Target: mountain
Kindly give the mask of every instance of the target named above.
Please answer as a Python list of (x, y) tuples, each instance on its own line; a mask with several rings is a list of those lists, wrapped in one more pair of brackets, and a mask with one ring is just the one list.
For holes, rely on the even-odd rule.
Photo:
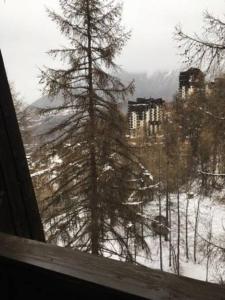
[[(168, 72), (158, 71), (149, 76), (145, 73), (130, 73), (122, 71), (121, 73), (116, 75), (122, 80), (123, 84), (127, 84), (133, 80), (135, 81), (135, 91), (134, 95), (130, 97), (127, 101), (122, 103), (118, 100), (120, 109), (123, 113), (127, 113), (128, 104), (128, 100), (134, 100), (139, 97), (143, 97), (147, 98), (151, 97), (156, 98), (162, 98), (167, 101), (172, 101), (173, 97), (176, 93), (178, 89), (178, 83), (179, 71), (175, 71)], [(52, 108), (57, 107), (63, 104), (63, 97), (60, 93), (58, 96), (52, 97), (44, 96), (35, 101), (27, 108), (33, 115), (33, 127), (35, 134), (40, 134), (51, 128), (65, 118), (62, 113), (55, 116), (50, 113), (46, 115), (40, 115), (39, 113), (40, 109), (47, 108)]]
[[(139, 97), (143, 97), (150, 98), (148, 97), (158, 98), (162, 98), (167, 101), (172, 101), (173, 97), (176, 93), (178, 89), (178, 83), (179, 71), (176, 70), (168, 72), (158, 71), (148, 76), (147, 73), (130, 73), (123, 71), (117, 75), (126, 85), (133, 80), (135, 81), (135, 92), (133, 96), (128, 100), (134, 100)], [(60, 95), (55, 97), (51, 97), (45, 96), (37, 100), (30, 105), (30, 108), (51, 108), (59, 106), (63, 103), (63, 97), (64, 96)], [(127, 103), (123, 103), (121, 106), (123, 111), (127, 111)]]
[[(124, 83), (127, 84), (133, 80), (135, 81), (135, 91), (133, 96), (128, 100), (134, 100), (139, 97), (148, 98), (152, 97), (155, 98), (162, 98), (168, 102), (172, 101), (174, 96), (178, 90), (179, 76), (179, 71), (176, 70), (168, 72), (158, 71), (150, 75), (146, 73), (134, 73), (122, 72), (118, 75)], [(128, 103), (126, 102), (121, 105), (121, 107), (123, 112), (127, 112)]]
[(179, 71), (175, 70), (169, 72), (159, 71), (155, 72), (150, 75), (146, 73), (134, 73), (122, 72), (119, 76), (124, 82), (128, 82), (135, 79), (135, 84), (136, 88), (134, 98), (140, 97), (144, 97), (163, 98), (167, 101), (171, 101), (178, 88), (178, 83)]
[(35, 108), (37, 109), (52, 108), (57, 107), (63, 104), (63, 97), (60, 93), (59, 95), (52, 97), (44, 96), (40, 98), (35, 101), (29, 106), (31, 110), (32, 108), (35, 109)]
[[(133, 96), (131, 96), (129, 100), (134, 100), (139, 97), (150, 98), (148, 97), (158, 98), (162, 98), (166, 101), (172, 101), (173, 97), (176, 93), (178, 89), (178, 83), (179, 71), (176, 70), (168, 72), (158, 71), (148, 76), (147, 73), (130, 73), (123, 71), (117, 75), (122, 81), (125, 84), (127, 84), (133, 80), (135, 81), (135, 92)], [(32, 103), (29, 107), (30, 109), (34, 109), (51, 108), (59, 106), (63, 103), (63, 97), (60, 93), (60, 95), (52, 97), (45, 96), (39, 99)], [(123, 113), (127, 113), (128, 101), (124, 102), (120, 102), (120, 108)]]

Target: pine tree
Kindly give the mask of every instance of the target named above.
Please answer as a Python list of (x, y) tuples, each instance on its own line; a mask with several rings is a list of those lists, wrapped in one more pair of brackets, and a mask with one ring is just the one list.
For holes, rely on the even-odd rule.
[[(62, 105), (46, 111), (58, 115), (63, 111), (63, 119), (55, 126), (48, 131), (48, 142), (44, 145), (48, 152), (47, 159), (52, 159), (53, 155), (57, 154), (57, 162), (53, 160), (50, 169), (52, 174), (50, 182), (54, 187), (53, 195), (46, 200), (45, 212), (49, 207), (54, 207), (50, 214), (45, 213), (46, 223), (53, 222), (50, 227), (51, 235), (50, 239), (64, 238), (64, 245), (77, 248), (98, 255), (110, 255), (115, 254), (133, 261), (133, 247), (126, 238), (128, 230), (135, 247), (143, 244), (140, 225), (143, 221), (140, 208), (148, 201), (148, 197), (142, 197), (142, 202), (138, 201), (140, 188), (148, 194), (150, 188), (151, 176), (132, 153), (126, 137), (125, 119), (118, 110), (118, 101), (122, 101), (135, 90), (132, 82), (125, 87), (115, 75), (117, 67), (114, 62), (115, 56), (119, 54), (131, 34), (125, 31), (121, 25), (121, 6), (113, 1), (93, 0), (60, 0), (62, 15), (52, 11), (48, 11), (50, 17), (59, 27), (63, 35), (67, 37), (70, 46), (61, 49), (51, 50), (50, 54), (64, 62), (64, 68), (56, 69), (47, 68), (42, 71), (41, 80), (45, 87), (44, 91), (51, 96), (61, 94), (64, 100)], [(144, 244), (146, 251), (149, 248)]]

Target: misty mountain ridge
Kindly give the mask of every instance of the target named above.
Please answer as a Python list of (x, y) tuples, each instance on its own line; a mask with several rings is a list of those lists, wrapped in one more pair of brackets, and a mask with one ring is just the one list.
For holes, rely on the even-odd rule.
[(149, 75), (146, 73), (136, 73), (122, 72), (120, 75), (121, 80), (125, 83), (127, 83), (134, 79), (135, 82), (135, 92), (133, 96), (133, 100), (139, 97), (144, 97), (162, 98), (167, 101), (172, 101), (173, 97), (178, 89), (178, 85), (179, 71), (175, 70), (171, 71), (157, 71)]
[[(173, 97), (176, 93), (178, 89), (178, 83), (179, 71), (174, 70), (169, 72), (163, 71), (157, 71), (150, 75), (146, 73), (133, 73), (122, 71), (117, 76), (121, 79), (124, 84), (127, 84), (133, 80), (135, 81), (135, 90), (134, 94), (127, 100), (134, 100), (139, 97), (150, 98), (148, 97), (158, 98), (162, 98), (166, 101), (172, 101)], [(30, 106), (30, 108), (38, 109), (49, 108), (53, 108), (59, 106), (63, 104), (63, 98), (62, 94), (57, 96), (53, 97), (44, 96), (33, 102)], [(120, 105), (123, 112), (127, 112), (128, 101)]]
[(31, 108), (38, 109), (52, 108), (61, 106), (63, 103), (63, 97), (60, 93), (59, 95), (52, 97), (54, 96), (48, 97), (50, 96), (44, 96), (38, 99), (31, 104), (30, 105), (29, 107)]

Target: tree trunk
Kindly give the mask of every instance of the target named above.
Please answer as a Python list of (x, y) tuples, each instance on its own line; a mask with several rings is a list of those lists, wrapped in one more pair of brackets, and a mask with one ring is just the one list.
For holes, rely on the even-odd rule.
[[(180, 273), (180, 194), (179, 179), (178, 175), (179, 171), (179, 164), (178, 162), (177, 175), (177, 274), (179, 277)], [(178, 159), (179, 161), (179, 158)]]
[(171, 228), (172, 230), (172, 226), (171, 222), (172, 224), (171, 217), (171, 208), (169, 203), (169, 209), (168, 207), (169, 211), (168, 210), (169, 214), (169, 229), (170, 227), (169, 236), (169, 267), (173, 266), (172, 265), (172, 233)]
[(90, 206), (91, 208), (91, 253), (97, 255), (99, 254), (99, 242), (100, 236), (99, 225), (98, 202), (97, 204), (98, 199), (97, 194), (97, 176), (96, 159), (95, 138), (96, 132), (95, 103), (93, 87), (93, 80), (92, 57), (92, 40), (91, 25), (90, 4), (89, 0), (87, 0), (87, 25), (88, 47), (88, 78), (89, 82), (88, 86), (89, 92), (89, 112), (90, 124), (89, 131), (90, 129), (89, 143), (90, 159), (90, 163), (91, 175), (90, 173), (91, 181)]
[(188, 262), (189, 259), (189, 251), (188, 236), (188, 219), (189, 203), (189, 198), (187, 197), (186, 207), (185, 216), (185, 240), (186, 254), (186, 258)]
[(200, 204), (201, 198), (199, 198), (198, 202), (196, 215), (195, 222), (194, 238), (194, 260), (195, 264), (197, 262), (197, 258), (195, 257), (197, 257), (196, 253), (197, 249), (197, 240), (198, 226), (199, 214)]
[[(161, 195), (161, 153), (159, 149), (159, 198), (158, 196), (159, 204), (159, 208), (160, 224), (159, 224), (161, 227), (161, 232), (162, 230), (162, 224), (163, 226), (161, 218), (162, 214), (162, 210)], [(162, 240), (162, 235), (160, 232), (159, 238), (160, 254), (160, 269), (162, 272), (163, 268), (163, 257)]]
[(178, 233), (177, 240), (177, 274), (179, 277), (180, 273), (180, 199), (179, 188), (178, 186), (177, 197), (177, 209), (178, 225), (178, 230), (177, 235)]
[[(169, 197), (168, 182), (168, 160), (166, 163), (166, 227), (169, 228)], [(168, 234), (166, 234), (165, 237), (165, 241), (168, 241)]]

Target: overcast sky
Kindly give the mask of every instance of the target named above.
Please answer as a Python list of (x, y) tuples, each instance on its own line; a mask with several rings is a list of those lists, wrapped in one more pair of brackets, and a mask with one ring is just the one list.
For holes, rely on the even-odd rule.
[[(177, 69), (181, 67), (179, 56), (177, 54), (176, 44), (173, 39), (174, 26), (181, 23), (186, 32), (200, 32), (202, 25), (202, 14), (205, 9), (220, 17), (225, 13), (225, 0), (124, 0), (124, 16), (123, 21), (127, 28), (132, 30), (132, 37), (120, 56), (117, 61), (125, 70), (132, 72), (146, 72), (150, 74), (158, 70), (170, 70)], [(23, 97), (25, 101), (32, 102), (41, 96), (40, 86), (38, 84), (38, 79), (39, 69), (44, 65), (49, 65), (50, 61), (45, 52), (49, 49), (63, 45), (63, 41), (54, 23), (50, 22), (44, 7), (57, 8), (57, 0), (0, 0), (0, 47), (3, 53), (9, 79), (14, 82), (17, 90)]]

